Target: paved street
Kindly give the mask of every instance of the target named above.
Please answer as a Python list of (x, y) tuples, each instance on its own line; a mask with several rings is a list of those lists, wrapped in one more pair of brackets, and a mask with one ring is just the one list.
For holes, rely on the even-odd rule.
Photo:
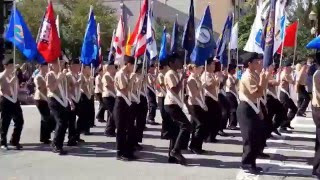
[[(220, 142), (216, 144), (204, 144), (204, 149), (208, 150), (210, 154), (202, 155), (195, 155), (185, 152), (190, 164), (188, 167), (167, 163), (167, 153), (168, 141), (164, 140), (160, 140), (160, 126), (149, 126), (144, 135), (144, 150), (136, 154), (142, 158), (138, 161), (128, 162), (117, 161), (115, 158), (115, 138), (108, 138), (103, 135), (104, 124), (96, 123), (97, 127), (92, 129), (94, 135), (83, 137), (86, 142), (79, 147), (66, 147), (69, 152), (69, 156), (60, 156), (52, 153), (50, 147), (39, 144), (39, 135), (40, 119), (39, 114), (36, 108), (32, 106), (23, 107), (25, 123), (21, 142), (24, 146), (24, 150), (20, 151), (11, 150), (6, 152), (0, 151), (0, 180), (94, 180), (141, 180), (232, 180), (311, 180), (311, 165), (313, 154), (315, 133), (314, 135), (315, 128), (309, 113), (307, 118), (296, 118), (293, 123), (295, 130), (293, 134), (283, 134), (283, 137), (278, 137), (268, 141), (268, 148), (264, 151), (272, 156), (271, 160), (258, 160), (258, 165), (264, 168), (264, 174), (258, 176), (248, 175), (239, 170), (241, 151), (242, 153), (240, 131), (225, 131), (234, 136), (225, 138), (219, 137)], [(156, 119), (160, 121), (159, 114)]]

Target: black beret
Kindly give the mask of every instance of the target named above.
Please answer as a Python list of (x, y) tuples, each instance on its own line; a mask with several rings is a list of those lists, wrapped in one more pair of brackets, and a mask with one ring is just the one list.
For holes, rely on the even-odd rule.
[(214, 62), (214, 57), (211, 57), (207, 59), (207, 64), (212, 64), (210, 63)]
[(291, 67), (292, 65), (292, 63), (288, 60), (282, 62), (282, 67)]
[(174, 62), (176, 60), (180, 59), (180, 57), (178, 53), (171, 53), (170, 55), (169, 53), (167, 60), (168, 58), (168, 62)]
[(255, 59), (259, 59), (259, 55), (257, 53), (253, 52), (247, 52), (242, 55), (240, 57), (242, 61), (245, 68), (247, 68), (249, 63), (252, 63)]
[(159, 65), (162, 66), (167, 66), (168, 64), (168, 60), (166, 59), (159, 61)]
[(109, 65), (114, 65), (114, 61), (107, 61), (106, 64)]
[(229, 64), (228, 71), (229, 71), (233, 70), (237, 68), (237, 65), (233, 64)]
[(80, 64), (80, 62), (79, 58), (73, 58), (70, 62), (70, 64)]
[(125, 63), (134, 64), (135, 62), (135, 58), (132, 56), (125, 55), (124, 57), (124, 61)]
[(47, 66), (49, 64), (47, 62), (43, 62), (39, 65), (43, 66)]
[(14, 62), (12, 58), (5, 58), (3, 61), (3, 65), (7, 65), (15, 63)]

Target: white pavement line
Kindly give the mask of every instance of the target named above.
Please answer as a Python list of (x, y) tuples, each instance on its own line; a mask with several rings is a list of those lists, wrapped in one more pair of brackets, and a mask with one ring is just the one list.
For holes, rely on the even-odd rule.
[(21, 105), (22, 108), (35, 108), (37, 106), (35, 105)]
[(284, 135), (286, 137), (297, 138), (295, 137), (303, 138), (312, 139), (316, 138), (316, 135), (314, 134), (297, 133), (296, 134), (293, 130), (293, 133), (282, 133), (282, 135)]
[(271, 148), (267, 147), (264, 152), (267, 153), (273, 154), (277, 152), (278, 151), (290, 152), (305, 153), (310, 154), (314, 154), (314, 151), (312, 150), (306, 150), (298, 149), (294, 149), (282, 148), (284, 149), (280, 148)]

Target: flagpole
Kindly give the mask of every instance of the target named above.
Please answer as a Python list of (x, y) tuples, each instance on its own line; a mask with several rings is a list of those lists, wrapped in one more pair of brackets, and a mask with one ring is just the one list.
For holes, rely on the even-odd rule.
[[(282, 44), (281, 51), (280, 60), (279, 67), (281, 67), (283, 58), (284, 44), (284, 40)], [(285, 40), (286, 33), (286, 30), (284, 30), (284, 34), (283, 35)]]
[[(186, 49), (185, 52), (184, 63), (183, 70), (183, 74), (185, 74), (186, 70), (186, 61), (188, 52)], [(183, 82), (182, 86), (181, 99), (183, 103), (184, 101), (184, 93), (185, 85)]]
[(300, 22), (299, 24), (299, 20), (298, 18), (297, 32), (296, 30), (295, 36), (295, 40), (294, 53), (293, 61), (293, 65), (295, 65), (296, 55), (297, 40), (297, 36), (299, 27)]
[[(238, 13), (238, 24), (237, 25), (239, 30), (240, 19), (240, 12), (241, 14), (240, 4), (241, 0), (238, 0), (238, 9), (237, 7)], [(238, 70), (239, 58), (239, 46), (238, 48), (239, 44), (238, 44), (237, 45), (236, 54), (237, 68)], [(237, 36), (239, 39), (239, 32), (238, 30), (238, 34)], [(238, 40), (237, 42), (238, 43)]]
[[(14, 42), (13, 45), (13, 63), (15, 69), (16, 63), (16, 46)], [(14, 21), (14, 25), (16, 25), (16, 4), (15, 0), (13, 2), (14, 15), (13, 16)], [(13, 34), (14, 34), (14, 39), (16, 39), (15, 31)], [(15, 70), (14, 73), (15, 75)]]
[[(56, 18), (56, 23), (58, 35), (59, 39), (60, 37), (60, 28), (59, 15), (57, 15)], [(59, 72), (62, 72), (62, 70), (60, 62), (60, 57), (58, 57), (58, 60)]]

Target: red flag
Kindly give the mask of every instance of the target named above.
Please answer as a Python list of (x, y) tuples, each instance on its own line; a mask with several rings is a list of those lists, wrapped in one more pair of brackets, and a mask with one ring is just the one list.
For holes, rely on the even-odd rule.
[(58, 32), (55, 20), (55, 16), (53, 8), (52, 2), (50, 1), (45, 15), (41, 26), (40, 34), (39, 38), (38, 45), (37, 45), (39, 53), (43, 56), (46, 62), (50, 63), (58, 59), (58, 58), (61, 54), (61, 43)]
[[(296, 39), (298, 28), (298, 21), (295, 22), (286, 28), (286, 32), (284, 42), (284, 47), (294, 47), (296, 45), (296, 41), (297, 37)], [(282, 47), (282, 43), (277, 52), (277, 53), (281, 54)]]
[(131, 55), (135, 54), (133, 50), (134, 50), (138, 47), (136, 47), (139, 41), (140, 38), (141, 40), (141, 37), (139, 37), (143, 27), (145, 18), (147, 17), (148, 9), (148, 0), (144, 0), (144, 2), (142, 6), (138, 20), (135, 26), (134, 30), (129, 39), (128, 44), (127, 42), (126, 53), (127, 55)]

